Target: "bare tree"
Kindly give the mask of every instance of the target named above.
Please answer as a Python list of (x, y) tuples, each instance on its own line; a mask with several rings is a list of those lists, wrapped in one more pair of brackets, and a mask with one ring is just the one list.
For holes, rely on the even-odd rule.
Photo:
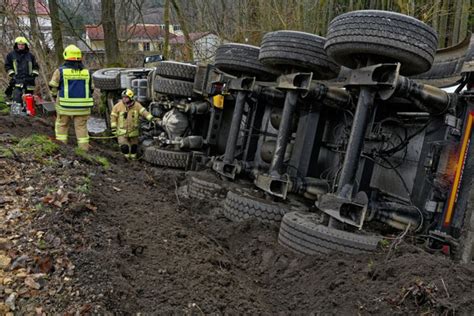
[(49, 61), (48, 54), (47, 50), (49, 49), (43, 35), (40, 31), (37, 18), (36, 7), (34, 0), (28, 0), (28, 14), (30, 23), (29, 30), (33, 44), (37, 56), (37, 61), (40, 65), (40, 76), (41, 80), (40, 85), (40, 89), (50, 98), (50, 93), (49, 88), (46, 83), (48, 82), (49, 73), (51, 73), (51, 65)]
[(169, 31), (170, 25), (170, 0), (165, 0), (164, 15), (165, 31), (165, 35), (163, 47), (163, 55), (167, 60), (169, 57), (169, 45), (170, 29)]
[(193, 60), (193, 46), (192, 42), (190, 38), (188, 29), (187, 22), (176, 0), (170, 0), (173, 7), (176, 13), (179, 24), (180, 23), (183, 33), (185, 41), (185, 60), (189, 61)]
[(106, 62), (109, 67), (118, 66), (122, 65), (121, 59), (115, 19), (115, 0), (101, 0), (101, 6), (102, 12), (101, 12), (103, 31), (104, 29), (104, 40), (105, 46)]
[(52, 35), (54, 44), (54, 48), (56, 56), (56, 63), (58, 67), (63, 59), (62, 53), (63, 49), (63, 40), (61, 26), (61, 22), (59, 16), (59, 9), (58, 5), (57, 0), (49, 0), (49, 7), (50, 15), (52, 26)]

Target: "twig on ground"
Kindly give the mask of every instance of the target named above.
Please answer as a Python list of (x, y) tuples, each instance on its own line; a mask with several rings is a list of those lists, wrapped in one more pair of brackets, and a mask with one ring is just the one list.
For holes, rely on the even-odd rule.
[(174, 179), (175, 189), (175, 194), (177, 201), (178, 205), (182, 205), (181, 204), (179, 197), (178, 191), (178, 187), (176, 179)]
[(193, 304), (190, 306), (195, 307), (200, 311), (200, 313), (203, 315), (205, 315), (201, 308), (195, 303), (191, 303)]
[(441, 279), (442, 283), (445, 291), (448, 298), (450, 297), (448, 290), (444, 281), (442, 277)]
[(408, 232), (408, 229), (409, 231), (411, 225), (409, 224), (408, 224), (404, 232), (403, 232), (395, 238), (391, 245), (390, 246), (386, 256), (385, 261), (388, 261), (392, 253), (401, 243)]

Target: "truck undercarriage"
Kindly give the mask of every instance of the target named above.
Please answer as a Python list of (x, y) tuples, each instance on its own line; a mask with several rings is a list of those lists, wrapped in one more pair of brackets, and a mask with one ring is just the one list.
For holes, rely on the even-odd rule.
[[(375, 251), (387, 236), (410, 233), (427, 249), (442, 252), (464, 262), (472, 260), (473, 211), (472, 182), (474, 167), (472, 141), (474, 118), (474, 45), (470, 38), (456, 47), (436, 52), (437, 36), (430, 27), (410, 17), (385, 11), (355, 11), (336, 17), (330, 24), (326, 38), (306, 33), (285, 30), (266, 33), (260, 47), (231, 43), (219, 46), (214, 65), (198, 66), (164, 61), (154, 69), (128, 70), (104, 70), (93, 77), (106, 92), (109, 107), (123, 87), (132, 87), (154, 116), (162, 119), (160, 124), (143, 123), (141, 140), (144, 160), (157, 165), (189, 170), (188, 191), (192, 198), (222, 200), (224, 216), (237, 221), (252, 218), (279, 226), (279, 243), (294, 251), (310, 255), (335, 251), (354, 253)], [(454, 83), (459, 87), (450, 94), (440, 88)]]

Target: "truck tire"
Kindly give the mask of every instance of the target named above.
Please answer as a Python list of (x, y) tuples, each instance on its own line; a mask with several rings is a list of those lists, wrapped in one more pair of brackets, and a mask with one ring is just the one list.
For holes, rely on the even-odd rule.
[(186, 152), (167, 150), (153, 146), (151, 146), (144, 149), (143, 160), (152, 164), (165, 167), (169, 167), (183, 169), (187, 169), (190, 162), (191, 152)]
[(281, 225), (278, 238), (279, 244), (297, 253), (308, 255), (325, 254), (333, 252), (341, 252), (351, 254), (370, 253), (376, 250), (381, 237), (360, 234), (348, 232), (322, 225), (318, 214), (306, 212), (291, 212), (284, 215)]
[(235, 43), (227, 43), (219, 46), (216, 51), (215, 62), (215, 66), (219, 69), (232, 75), (240, 77), (243, 76), (255, 76), (260, 80), (274, 79), (279, 73), (275, 70), (262, 64), (258, 59), (260, 48), (255, 46)]
[(453, 46), (437, 50), (433, 64), (430, 70), (424, 73), (410, 77), (421, 83), (443, 88), (456, 85), (462, 78), (462, 74), (461, 73), (464, 62), (472, 59), (474, 55), (474, 36), (469, 33), (463, 41)]
[(424, 23), (412, 17), (393, 12), (373, 10), (364, 10), (346, 13), (338, 16), (329, 23), (325, 48), (327, 54), (339, 64), (353, 69), (366, 65), (369, 58), (371, 64), (397, 62), (401, 63), (400, 74), (405, 75), (415, 75), (428, 71), (433, 62), (438, 43), (437, 33), (433, 29)]
[(210, 177), (204, 177), (197, 173), (193, 173), (188, 175), (188, 193), (190, 197), (203, 200), (222, 200), (226, 198), (227, 189), (223, 187), (223, 184), (221, 180), (216, 178), (211, 181)]
[(271, 32), (265, 34), (262, 41), (260, 50), (259, 59), (263, 64), (280, 68), (293, 69), (297, 71), (310, 71), (314, 73), (313, 79), (329, 79), (336, 78), (339, 72), (340, 68), (336, 63), (327, 56), (324, 46), (326, 42), (325, 38), (313, 34), (295, 31), (283, 30), (279, 31)]
[(121, 71), (126, 70), (123, 68), (106, 68), (95, 71), (92, 75), (93, 81), (95, 88), (106, 91), (115, 90), (121, 90), (121, 84), (120, 75)]
[(249, 219), (255, 219), (261, 222), (275, 225), (279, 225), (284, 215), (292, 210), (290, 206), (281, 203), (277, 203), (252, 196), (248, 194), (235, 191), (229, 191), (224, 202), (223, 215), (231, 221), (240, 222)]
[(178, 80), (189, 81), (193, 82), (196, 74), (197, 66), (189, 64), (177, 62), (169, 61), (162, 61), (156, 68), (155, 73), (160, 76), (164, 78), (174, 79)]
[(194, 95), (193, 88), (193, 83), (188, 81), (184, 81), (164, 78), (160, 77), (156, 77), (154, 83), (154, 88), (155, 92), (162, 94), (166, 94), (178, 97), (191, 97)]

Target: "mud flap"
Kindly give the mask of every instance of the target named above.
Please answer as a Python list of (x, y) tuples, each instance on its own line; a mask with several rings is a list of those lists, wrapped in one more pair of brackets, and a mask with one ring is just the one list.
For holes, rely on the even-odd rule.
[(365, 192), (359, 192), (354, 199), (351, 200), (331, 194), (322, 195), (317, 205), (320, 210), (339, 221), (356, 227), (361, 229), (363, 225), (367, 211), (368, 205), (368, 198)]

